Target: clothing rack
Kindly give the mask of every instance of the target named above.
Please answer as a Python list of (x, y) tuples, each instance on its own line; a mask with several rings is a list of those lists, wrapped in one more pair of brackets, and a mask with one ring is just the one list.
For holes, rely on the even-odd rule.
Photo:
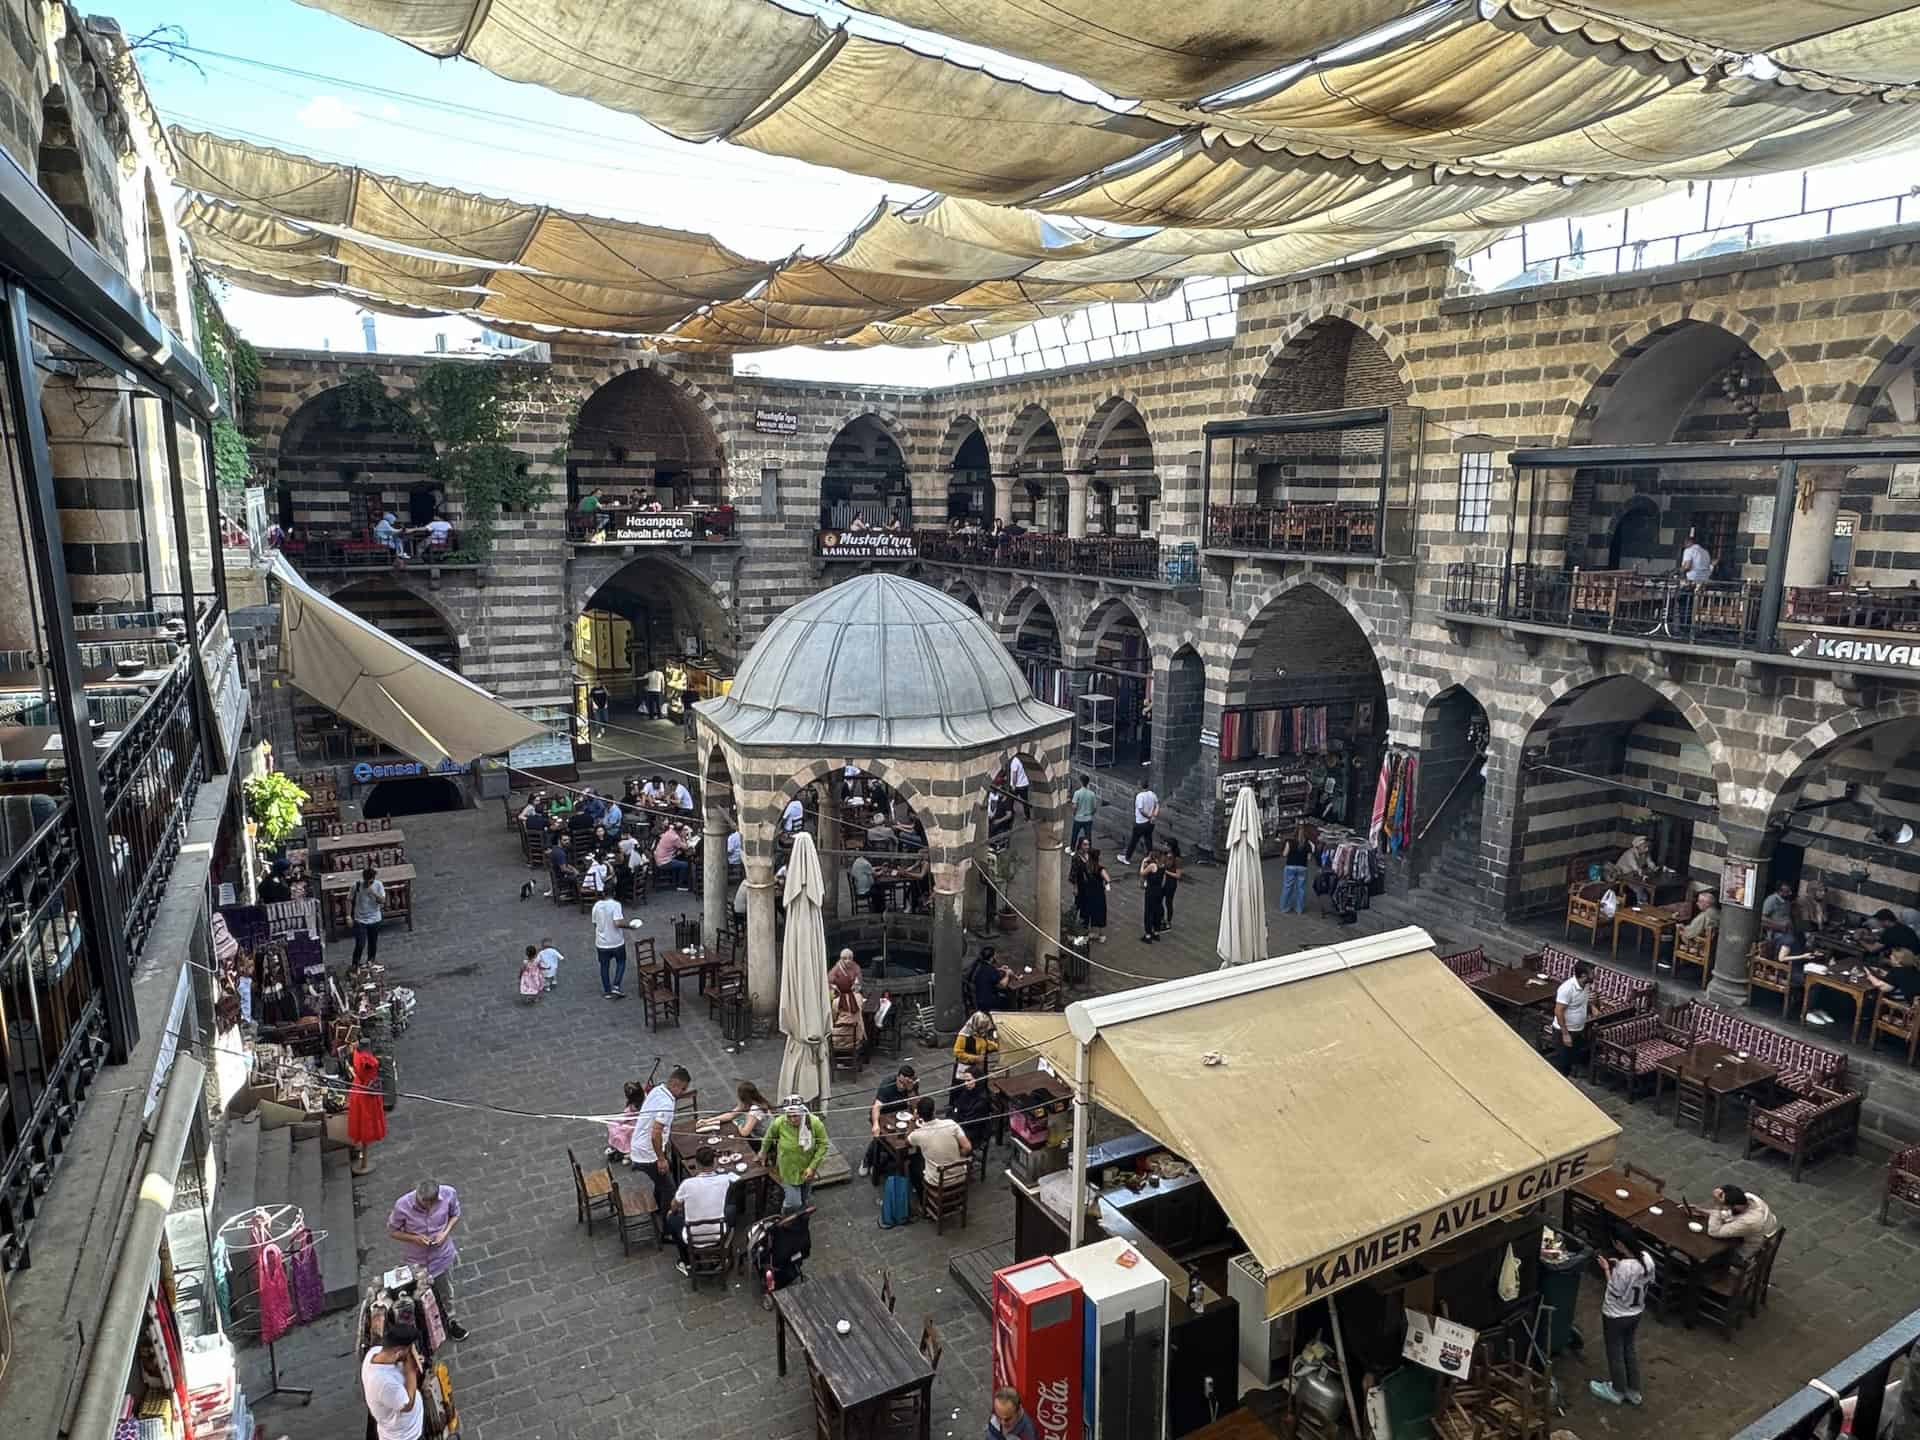
[[(303, 1210), (297, 1205), (257, 1205), (223, 1222), (215, 1234), (229, 1255), (236, 1253), (258, 1253), (274, 1247), (285, 1247), (304, 1233), (308, 1248), (315, 1247), (330, 1232), (307, 1229)], [(279, 1395), (295, 1397), (302, 1406), (310, 1405), (314, 1392), (312, 1388), (282, 1384), (277, 1362), (277, 1338), (267, 1341), (270, 1370), (270, 1387), (258, 1399), (260, 1404)], [(245, 1231), (250, 1239), (240, 1243), (228, 1238), (229, 1231)], [(263, 1228), (261, 1238), (253, 1238), (256, 1222)], [(283, 1222), (286, 1228), (276, 1236), (272, 1226)], [(254, 1294), (259, 1292), (257, 1277)]]

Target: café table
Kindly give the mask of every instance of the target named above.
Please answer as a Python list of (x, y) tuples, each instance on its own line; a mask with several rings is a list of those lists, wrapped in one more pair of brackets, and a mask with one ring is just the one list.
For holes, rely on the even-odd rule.
[(1616, 1220), (1627, 1220), (1662, 1201), (1662, 1193), (1645, 1181), (1627, 1176), (1619, 1168), (1609, 1168), (1584, 1176), (1570, 1188), (1594, 1202)]
[(1823, 989), (1851, 998), (1855, 1002), (1851, 1036), (1854, 1043), (1858, 1043), (1862, 1024), (1876, 1007), (1879, 993), (1863, 973), (1858, 978), (1838, 970), (1816, 971), (1809, 966), (1802, 974), (1801, 1015), (1805, 1025), (1815, 991)]
[(1863, 944), (1852, 938), (1851, 932), (1837, 931), (1820, 931), (1809, 934), (1806, 941), (1806, 950), (1822, 953), (1849, 961), (1861, 961), (1870, 953)]
[(1517, 968), (1505, 968), (1493, 970), (1469, 983), (1472, 989), (1499, 1008), (1524, 1009), (1552, 1001), (1560, 985), (1551, 978), (1537, 979), (1535, 972)]
[(1752, 1058), (1742, 1058), (1737, 1052), (1718, 1042), (1700, 1042), (1680, 1054), (1658, 1062), (1655, 1068), (1655, 1106), (1657, 1111), (1661, 1091), (1669, 1078), (1676, 1086), (1675, 1123), (1679, 1120), (1679, 1081), (1683, 1077), (1703, 1085), (1709, 1095), (1709, 1107), (1705, 1122), (1705, 1138), (1716, 1139), (1721, 1111), (1729, 1097), (1765, 1084), (1777, 1078), (1779, 1070), (1777, 1066)]
[(1028, 967), (1002, 983), (1002, 989), (1009, 1001), (1009, 1008), (1016, 1010), (1025, 1010), (1043, 1002), (1044, 996), (1049, 987), (1057, 987), (1056, 977), (1041, 968)]
[(704, 994), (711, 980), (727, 963), (716, 949), (708, 949), (703, 951), (671, 950), (663, 952), (659, 963), (667, 973), (676, 997), (680, 997), (680, 981), (689, 974), (697, 976), (697, 994)]
[(1613, 932), (1612, 957), (1617, 960), (1622, 926), (1642, 932), (1636, 946), (1636, 952), (1646, 937), (1651, 937), (1652, 961), (1658, 967), (1663, 943), (1668, 946), (1671, 964), (1671, 948), (1687, 906), (1681, 905), (1654, 907), (1623, 906), (1616, 911)]
[[(1698, 1310), (1698, 1297), (1708, 1272), (1730, 1261), (1738, 1253), (1739, 1241), (1713, 1237), (1706, 1233), (1704, 1215), (1686, 1210), (1678, 1201), (1663, 1198), (1656, 1204), (1622, 1222), (1626, 1230), (1653, 1241), (1681, 1260), (1683, 1273), (1678, 1278), (1681, 1293), (1678, 1306), (1685, 1324), (1691, 1327)], [(1672, 1285), (1676, 1277), (1669, 1274), (1663, 1283)], [(1701, 1225), (1697, 1232), (1690, 1227), (1695, 1224)]]
[[(869, 1283), (856, 1275), (843, 1273), (811, 1273), (806, 1281), (774, 1292), (777, 1374), (787, 1374), (787, 1341), (790, 1330), (834, 1404), (829, 1440), (845, 1440), (850, 1433), (870, 1433), (879, 1429), (877, 1412), (897, 1397), (917, 1396), (916, 1440), (931, 1440), (931, 1392), (935, 1371)], [(848, 1334), (840, 1335), (836, 1327), (841, 1320), (848, 1322)]]
[(702, 1145), (711, 1145), (717, 1152), (719, 1172), (724, 1173), (753, 1200), (755, 1218), (767, 1214), (766, 1183), (770, 1172), (753, 1146), (735, 1131), (730, 1121), (688, 1129), (674, 1128), (669, 1132), (670, 1158), (677, 1182), (688, 1174), (694, 1155)]

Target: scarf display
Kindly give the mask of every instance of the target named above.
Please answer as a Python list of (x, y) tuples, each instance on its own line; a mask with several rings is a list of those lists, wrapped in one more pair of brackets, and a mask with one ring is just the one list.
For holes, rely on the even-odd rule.
[(1374, 805), (1369, 835), (1374, 844), (1387, 853), (1397, 853), (1411, 844), (1412, 815), (1418, 766), (1417, 756), (1411, 752), (1391, 751), (1383, 759)]
[(1220, 724), (1220, 754), (1223, 761), (1260, 757), (1315, 754), (1326, 750), (1328, 741), (1328, 707), (1324, 705), (1303, 705), (1223, 712)]

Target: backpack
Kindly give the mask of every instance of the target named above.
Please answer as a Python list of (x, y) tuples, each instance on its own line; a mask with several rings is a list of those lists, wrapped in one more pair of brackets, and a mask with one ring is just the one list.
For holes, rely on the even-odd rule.
[(904, 1174), (895, 1173), (886, 1177), (884, 1182), (880, 1224), (884, 1229), (908, 1223), (910, 1218), (910, 1191), (908, 1181)]

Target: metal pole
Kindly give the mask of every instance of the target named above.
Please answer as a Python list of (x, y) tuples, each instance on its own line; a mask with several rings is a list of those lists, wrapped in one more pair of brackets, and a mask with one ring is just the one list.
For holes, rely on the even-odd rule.
[(1074, 1087), (1074, 1120), (1072, 1142), (1070, 1249), (1079, 1249), (1084, 1242), (1086, 1203), (1088, 1131), (1088, 1103), (1086, 1097), (1088, 1078), (1089, 1044), (1081, 1041), (1076, 1048)]
[[(210, 773), (224, 772), (232, 758), (225, 755), (223, 742), (215, 717), (196, 614), (190, 536), (184, 501), (185, 486), (178, 442), (177, 414), (171, 397), (162, 397), (160, 403), (174, 514), (174, 538), (180, 566), (181, 593), (186, 629), (185, 642), (191, 653), (190, 667), (193, 703), (202, 751)], [(216, 542), (214, 554), (220, 553)]]
[(45, 621), (45, 636), (68, 792), (74, 807), (76, 841), (81, 862), (81, 924), (90, 940), (107, 1019), (110, 1062), (123, 1064), (139, 1041), (138, 1018), (132, 990), (122, 919), (112, 901), (106, 808), (86, 702), (83, 670), (72, 625), (73, 610), (43, 411), (40, 378), (33, 361), (30, 297), (20, 286), (8, 286), (4, 364), (9, 398), (22, 442), (23, 497), (30, 530), (31, 557)]
[(1389, 408), (1383, 423), (1383, 442), (1380, 469), (1376, 519), (1376, 533), (1373, 552), (1375, 556), (1384, 558), (1386, 554), (1387, 516), (1389, 479), (1393, 454), (1393, 438), (1394, 416), (1393, 409)]
[(1773, 518), (1768, 554), (1768, 562), (1762, 588), (1756, 638), (1757, 649), (1770, 650), (1776, 647), (1778, 623), (1783, 604), (1785, 579), (1793, 518), (1798, 486), (1798, 461), (1790, 458), (1782, 461), (1777, 474)]
[(145, 467), (142, 439), (138, 422), (139, 409), (137, 398), (131, 409), (135, 417), (133, 443), (131, 447), (132, 461), (135, 471), (135, 493), (140, 530), (140, 544), (144, 590), (144, 609), (151, 614), (155, 609), (152, 563), (151, 539), (145, 497), (148, 478)]

